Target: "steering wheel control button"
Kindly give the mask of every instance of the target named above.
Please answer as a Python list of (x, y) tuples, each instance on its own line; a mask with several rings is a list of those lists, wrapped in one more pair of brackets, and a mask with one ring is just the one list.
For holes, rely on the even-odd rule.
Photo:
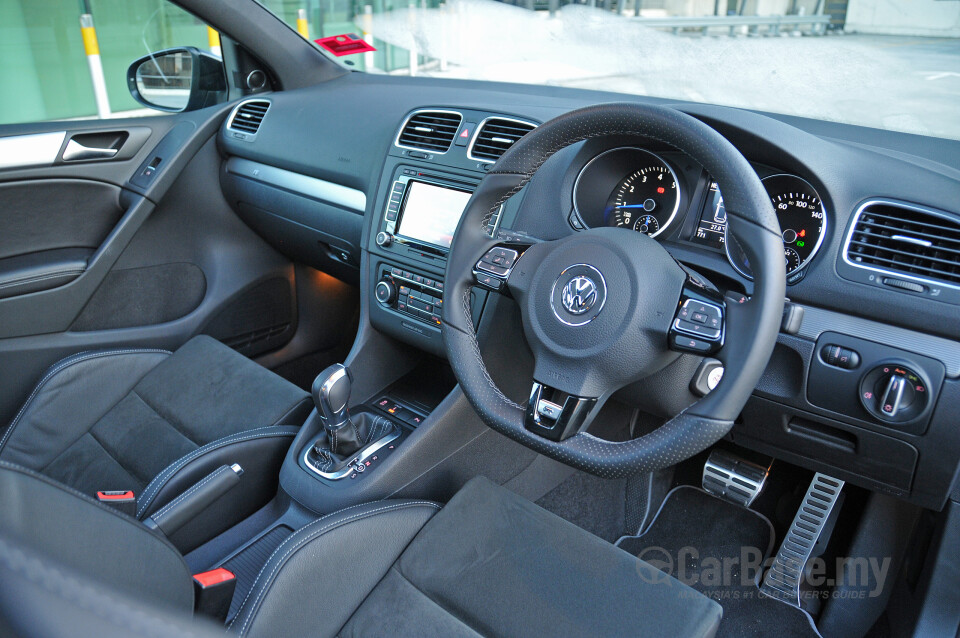
[(723, 329), (723, 308), (719, 304), (701, 299), (703, 295), (693, 292), (690, 287), (686, 287), (681, 297), (682, 301), (670, 330), (670, 347), (674, 350), (699, 354), (713, 353), (722, 346)]
[(596, 318), (605, 304), (607, 293), (606, 281), (598, 269), (588, 264), (575, 264), (564, 269), (555, 282), (551, 294), (551, 303), (554, 315), (563, 323), (570, 326), (582, 326)]
[(865, 409), (880, 420), (894, 422), (906, 422), (912, 420), (925, 411), (929, 403), (929, 394), (928, 385), (918, 373), (907, 367), (891, 363), (876, 367), (865, 375), (860, 385), (860, 399)]
[(519, 256), (518, 251), (505, 247), (499, 246), (491, 249), (475, 264), (473, 272), (475, 280), (478, 284), (491, 290), (498, 291), (502, 290), (511, 271)]

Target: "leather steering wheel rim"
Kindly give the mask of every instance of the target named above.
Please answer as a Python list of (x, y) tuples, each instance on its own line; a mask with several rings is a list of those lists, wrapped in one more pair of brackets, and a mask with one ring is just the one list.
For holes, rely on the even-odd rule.
[[(489, 171), (466, 206), (451, 245), (446, 272), (443, 336), (447, 357), (468, 401), (489, 427), (538, 452), (579, 469), (604, 478), (618, 478), (669, 467), (709, 447), (728, 433), (759, 379), (772, 352), (779, 331), (785, 292), (785, 269), (779, 224), (765, 189), (750, 164), (724, 137), (702, 122), (673, 108), (630, 103), (611, 103), (574, 110), (543, 124), (513, 145)], [(523, 188), (548, 158), (566, 146), (588, 139), (616, 135), (640, 136), (665, 143), (690, 156), (707, 170), (723, 191), (730, 233), (737, 237), (751, 262), (755, 276), (753, 297), (726, 305), (726, 343), (717, 355), (727, 370), (717, 388), (649, 434), (622, 443), (603, 440), (584, 431), (560, 442), (547, 439), (525, 429), (526, 407), (509, 399), (494, 383), (482, 359), (473, 324), (470, 303), (474, 264), (491, 248), (504, 242), (487, 234), (488, 222), (504, 202)]]

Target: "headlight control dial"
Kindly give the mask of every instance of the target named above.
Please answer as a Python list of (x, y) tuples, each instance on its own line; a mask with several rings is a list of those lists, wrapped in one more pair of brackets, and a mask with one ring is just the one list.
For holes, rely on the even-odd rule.
[(929, 385), (918, 373), (908, 367), (893, 363), (877, 366), (865, 375), (860, 384), (860, 399), (865, 409), (873, 416), (883, 421), (894, 422), (908, 422), (923, 413), (929, 403)]

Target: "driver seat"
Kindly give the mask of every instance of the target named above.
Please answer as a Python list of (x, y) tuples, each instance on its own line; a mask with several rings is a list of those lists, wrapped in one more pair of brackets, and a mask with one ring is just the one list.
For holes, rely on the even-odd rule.
[[(721, 606), (653, 567), (485, 479), (471, 480), (446, 506), (418, 500), (388, 500), (352, 507), (316, 520), (290, 535), (265, 563), (228, 628), (240, 636), (373, 636), (396, 635), (439, 636), (714, 636), (721, 618)], [(117, 636), (222, 635), (221, 627), (192, 615), (194, 598), (190, 571), (176, 548), (135, 520), (29, 470), (0, 461), (0, 634), (14, 636), (96, 635), (101, 638)]]

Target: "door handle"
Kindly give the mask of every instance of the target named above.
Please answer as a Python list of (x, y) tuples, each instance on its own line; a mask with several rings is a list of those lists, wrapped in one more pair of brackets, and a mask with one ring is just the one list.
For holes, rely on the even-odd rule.
[(70, 139), (63, 152), (62, 157), (63, 161), (75, 161), (97, 159), (106, 159), (111, 158), (116, 155), (119, 149), (115, 148), (102, 148), (85, 146), (74, 139)]

